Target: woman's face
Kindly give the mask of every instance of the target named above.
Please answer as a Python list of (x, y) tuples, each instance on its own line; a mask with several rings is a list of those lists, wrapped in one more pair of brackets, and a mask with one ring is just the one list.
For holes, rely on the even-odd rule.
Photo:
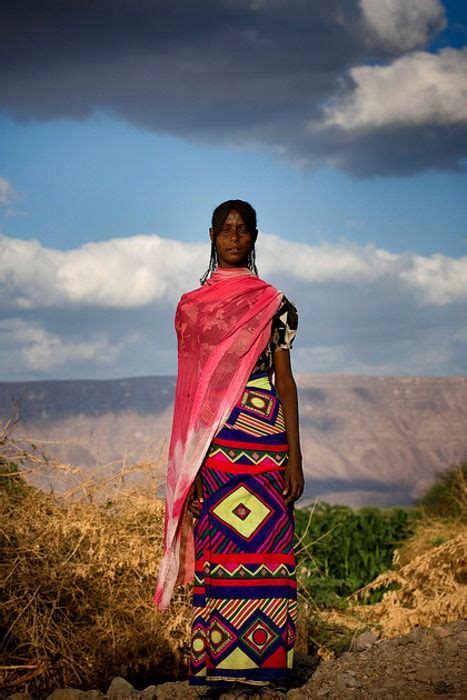
[[(216, 246), (219, 258), (219, 267), (236, 267), (247, 266), (247, 260), (254, 243), (254, 239), (252, 234), (247, 228), (244, 221), (239, 213), (235, 210), (231, 209), (226, 219), (222, 228), (216, 237)], [(210, 228), (210, 235), (211, 241), (214, 240), (214, 233), (213, 228)]]

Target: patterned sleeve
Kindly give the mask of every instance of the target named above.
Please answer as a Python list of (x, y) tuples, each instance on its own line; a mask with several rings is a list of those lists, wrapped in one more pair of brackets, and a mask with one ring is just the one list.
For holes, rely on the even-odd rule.
[(293, 302), (284, 295), (280, 306), (273, 319), (271, 338), (271, 350), (274, 352), (279, 349), (291, 349), (296, 335), (298, 324), (298, 315), (297, 310)]

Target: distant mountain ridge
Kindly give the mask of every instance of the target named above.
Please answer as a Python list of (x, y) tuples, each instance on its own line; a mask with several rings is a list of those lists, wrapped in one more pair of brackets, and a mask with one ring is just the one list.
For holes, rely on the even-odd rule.
[[(354, 506), (410, 504), (432, 483), (436, 472), (445, 470), (467, 456), (467, 377), (407, 377), (355, 375), (297, 374), (296, 378), (299, 392), (301, 441), (306, 477), (305, 496)], [(104, 468), (125, 459), (126, 464), (143, 460), (154, 461), (154, 469), (163, 474), (171, 423), (175, 376), (147, 376), (116, 379), (61, 380), (0, 382), (0, 415), (3, 421), (13, 414), (12, 398), (21, 398), (21, 421), (16, 431), (31, 438), (59, 442), (46, 447), (65, 462), (78, 465), (86, 469)]]

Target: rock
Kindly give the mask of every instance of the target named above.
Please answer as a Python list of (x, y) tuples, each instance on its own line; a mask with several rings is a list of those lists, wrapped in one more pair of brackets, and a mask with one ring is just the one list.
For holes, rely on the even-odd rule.
[(151, 685), (147, 687), (142, 691), (141, 692), (141, 697), (145, 700), (155, 700), (157, 697), (157, 686), (155, 685)]
[(421, 641), (423, 637), (424, 630), (425, 629), (417, 626), (410, 632), (408, 636), (409, 636), (412, 642), (417, 643)]
[(156, 696), (157, 700), (197, 700), (198, 696), (198, 692), (194, 687), (189, 685), (188, 681), (182, 682), (168, 682), (156, 686)]
[(401, 646), (405, 646), (411, 644), (415, 642), (416, 641), (408, 636), (404, 636), (404, 637), (397, 638), (397, 644)]
[(453, 685), (450, 683), (442, 679), (437, 681), (434, 685), (434, 690), (436, 694), (445, 694), (453, 692)]
[(449, 629), (443, 628), (442, 626), (438, 625), (431, 627), (431, 630), (435, 637), (439, 639), (443, 639), (450, 636), (453, 632)]
[(13, 694), (9, 696), (8, 696), (7, 700), (31, 700), (31, 696), (26, 692), (17, 692)]
[(55, 689), (48, 697), (47, 695), (47, 700), (80, 700), (83, 694), (83, 690), (72, 688), (61, 688), (59, 689)]
[(301, 700), (303, 696), (303, 693), (301, 689), (293, 689), (288, 691), (286, 696), (288, 700)]
[(378, 640), (378, 636), (370, 630), (369, 630), (362, 633), (355, 638), (352, 642), (351, 647), (350, 646), (351, 651), (364, 651), (374, 644)]
[(345, 674), (341, 673), (336, 676), (336, 684), (337, 690), (341, 692), (345, 690), (347, 687), (346, 677)]
[(420, 668), (416, 670), (414, 675), (414, 679), (419, 682), (424, 683), (430, 683), (435, 679), (436, 673), (432, 669), (428, 668)]
[(348, 671), (342, 671), (337, 674), (336, 681), (337, 689), (342, 692), (348, 688), (357, 688), (361, 687), (361, 683), (356, 678), (354, 672)]
[(115, 677), (112, 681), (106, 694), (106, 697), (112, 700), (119, 700), (123, 698), (129, 698), (133, 694), (137, 693), (134, 687), (127, 681), (121, 677)]

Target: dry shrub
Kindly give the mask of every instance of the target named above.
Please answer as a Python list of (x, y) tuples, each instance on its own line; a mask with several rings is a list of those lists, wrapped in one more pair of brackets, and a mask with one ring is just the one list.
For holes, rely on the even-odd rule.
[[(349, 596), (349, 607), (336, 609), (320, 609), (305, 591), (301, 589), (302, 607), (308, 622), (308, 638), (316, 652), (325, 661), (335, 658), (342, 652), (350, 648), (354, 638), (366, 629), (375, 629), (382, 637), (392, 637), (407, 633), (417, 626), (426, 627), (466, 618), (467, 614), (467, 531), (465, 511), (459, 517), (441, 519), (426, 515), (416, 523), (414, 534), (394, 552), (393, 569), (383, 572), (373, 581)], [(387, 589), (379, 603), (363, 604), (359, 602), (371, 591)]]
[(434, 547), (445, 543), (452, 539), (455, 535), (460, 535), (466, 531), (465, 524), (449, 519), (442, 519), (426, 517), (415, 523), (415, 530), (413, 535), (405, 542), (398, 547), (394, 552), (393, 563), (395, 567), (399, 568), (412, 561), (418, 556), (426, 552), (432, 552)]
[(161, 550), (163, 505), (149, 493), (125, 492), (112, 494), (112, 501), (85, 503), (55, 497), (25, 484), (12, 467), (20, 452), (28, 454), (4, 433), (1, 442), (0, 470), (2, 577), (0, 617), (3, 633), (0, 685), (12, 691), (24, 686), (25, 673), (29, 675), (28, 691), (41, 695), (58, 686), (106, 689), (112, 677), (122, 675), (131, 680), (148, 681), (177, 676), (186, 659), (191, 605), (189, 588), (179, 589), (168, 613), (159, 613), (152, 600)]
[[(426, 627), (465, 618), (467, 613), (467, 527), (459, 523), (453, 524), (431, 522), (420, 525), (418, 532), (405, 546), (405, 558), (408, 552), (413, 552), (413, 558), (398, 569), (385, 572), (350, 598), (355, 602), (362, 593), (391, 586), (395, 588), (385, 591), (381, 602), (371, 605), (352, 605), (352, 613), (365, 622), (372, 622), (377, 624), (384, 636), (391, 637), (407, 633), (417, 626)], [(448, 537), (446, 541), (438, 545), (432, 544), (427, 549), (427, 542), (433, 542), (433, 532), (443, 531), (443, 537)]]

